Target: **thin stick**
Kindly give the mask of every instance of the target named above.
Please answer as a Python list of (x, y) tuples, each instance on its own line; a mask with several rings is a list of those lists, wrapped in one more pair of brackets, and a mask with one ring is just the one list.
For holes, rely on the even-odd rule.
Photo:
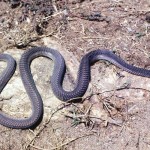
[(44, 149), (30, 144), (30, 146), (36, 149), (41, 150), (55, 150), (69, 144), (81, 138), (92, 135), (94, 134), (92, 132), (91, 134), (83, 135), (76, 138), (74, 138), (60, 145), (50, 149)]

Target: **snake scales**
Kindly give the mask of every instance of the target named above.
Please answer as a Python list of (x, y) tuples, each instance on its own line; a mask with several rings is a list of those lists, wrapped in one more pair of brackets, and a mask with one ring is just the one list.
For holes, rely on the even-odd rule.
[[(54, 66), (53, 73), (51, 79), (51, 84), (53, 92), (59, 99), (65, 101), (78, 97), (82, 97), (86, 91), (88, 87), (88, 85), (90, 81), (90, 68), (91, 64), (99, 60), (106, 60), (110, 62), (120, 68), (130, 73), (137, 75), (146, 77), (150, 77), (150, 71), (145, 69), (136, 67), (128, 64), (112, 52), (108, 50), (95, 50), (85, 55), (82, 59), (79, 67), (76, 85), (73, 91), (66, 91), (62, 88), (62, 84), (65, 72), (65, 68), (66, 68), (64, 59), (61, 54), (57, 51), (49, 48), (43, 47), (34, 47), (36, 48), (32, 48), (24, 53), (20, 59), (19, 68), (23, 84), (30, 99), (32, 106), (32, 115), (28, 118), (20, 119), (12, 118), (1, 112), (0, 113), (0, 124), (7, 127), (11, 128), (24, 129), (29, 128), (33, 126), (39, 121), (43, 114), (43, 105), (41, 97), (36, 87), (31, 73), (30, 66), (31, 63), (33, 59), (42, 56), (52, 59), (54, 62)], [(7, 63), (7, 67), (2, 73), (0, 77), (0, 91), (1, 93), (3, 89), (15, 71), (16, 67), (16, 63), (14, 59), (9, 55), (5, 54), (0, 54), (0, 61), (6, 61)]]

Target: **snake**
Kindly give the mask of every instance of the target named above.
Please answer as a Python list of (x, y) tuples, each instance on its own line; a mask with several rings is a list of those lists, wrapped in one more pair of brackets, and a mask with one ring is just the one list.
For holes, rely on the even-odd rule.
[[(141, 68), (131, 65), (127, 63), (122, 59), (110, 50), (104, 49), (100, 49), (94, 50), (88, 53), (82, 57), (79, 67), (75, 86), (72, 91), (68, 91), (64, 90), (62, 85), (64, 77), (66, 70), (66, 66), (65, 61), (62, 55), (56, 50), (51, 48), (45, 47), (33, 47), (23, 53), (19, 62), (19, 68), (20, 74), (23, 84), (31, 102), (32, 110), (32, 114), (27, 118), (15, 118), (10, 116), (6, 114), (1, 111), (0, 114), (0, 124), (9, 128), (20, 129), (26, 129), (31, 128), (37, 124), (41, 119), (43, 115), (43, 104), (41, 96), (37, 89), (32, 75), (30, 66), (32, 62), (35, 58), (41, 57), (45, 57), (50, 59), (54, 61), (54, 66), (52, 75), (50, 79), (52, 90), (55, 96), (59, 99), (65, 102), (69, 102), (67, 101), (73, 99), (80, 97), (84, 97), (83, 96), (87, 90), (89, 83), (91, 79), (91, 65), (100, 60), (104, 60), (108, 61), (118, 67), (132, 74), (145, 77), (150, 77), (150, 70), (144, 69), (146, 68)], [(0, 78), (0, 94), (13, 75), (16, 69), (16, 62), (13, 57), (7, 54), (0, 54), (0, 61), (3, 61), (7, 63), (7, 67), (2, 71)]]

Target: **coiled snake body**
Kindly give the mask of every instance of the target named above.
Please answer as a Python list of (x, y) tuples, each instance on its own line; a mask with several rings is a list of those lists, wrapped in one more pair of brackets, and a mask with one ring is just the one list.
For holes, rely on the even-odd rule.
[[(90, 65), (95, 62), (102, 59), (102, 60), (106, 60), (117, 66), (122, 69), (133, 74), (146, 77), (150, 77), (150, 71), (145, 69), (136, 67), (128, 64), (112, 52), (108, 50), (97, 50), (90, 52), (83, 57), (80, 64), (77, 78), (76, 85), (73, 91), (65, 91), (62, 87), (63, 78), (65, 73), (65, 63), (64, 59), (61, 54), (57, 51), (49, 48), (43, 47), (35, 47), (25, 52), (20, 59), (19, 68), (22, 80), (27, 93), (31, 101), (32, 105), (32, 114), (29, 118), (21, 119), (12, 118), (8, 116), (1, 112), (0, 115), (0, 124), (11, 128), (25, 129), (34, 126), (39, 120), (43, 114), (43, 105), (41, 97), (36, 87), (31, 73), (30, 66), (31, 63), (33, 59), (42, 56), (52, 59), (54, 62), (54, 66), (53, 73), (51, 79), (51, 83), (52, 89), (55, 95), (61, 100), (65, 101), (78, 97), (82, 97), (86, 91), (88, 87), (88, 85), (90, 81)], [(7, 66), (5, 70), (3, 72), (0, 77), (0, 91), (1, 93), (3, 89), (13, 74), (16, 68), (16, 64), (14, 59), (10, 56), (6, 54), (2, 54), (0, 55), (0, 59), (1, 61), (5, 61), (7, 62)]]

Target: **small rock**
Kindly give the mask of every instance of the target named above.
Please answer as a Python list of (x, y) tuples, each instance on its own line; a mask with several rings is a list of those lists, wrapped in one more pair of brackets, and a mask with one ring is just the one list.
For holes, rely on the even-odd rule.
[(146, 14), (146, 20), (149, 24), (150, 23), (150, 12)]

